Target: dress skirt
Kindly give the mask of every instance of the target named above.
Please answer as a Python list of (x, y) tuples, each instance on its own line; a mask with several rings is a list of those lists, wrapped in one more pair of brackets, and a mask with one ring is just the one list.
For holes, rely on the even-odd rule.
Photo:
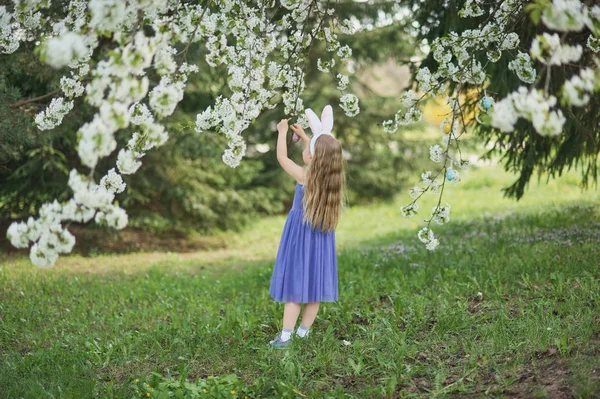
[(269, 291), (271, 296), (277, 301), (282, 302), (305, 303), (314, 302), (332, 302), (338, 300), (338, 288), (337, 261), (335, 243), (335, 231), (324, 232), (303, 221), (303, 215), (302, 200), (305, 187), (297, 182), (293, 205), (286, 220), (281, 238), (273, 272)]

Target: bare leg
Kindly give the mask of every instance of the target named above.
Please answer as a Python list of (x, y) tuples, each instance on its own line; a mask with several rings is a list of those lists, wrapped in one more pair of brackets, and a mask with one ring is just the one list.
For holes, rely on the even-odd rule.
[(311, 327), (315, 320), (319, 309), (320, 303), (318, 302), (312, 302), (304, 305), (304, 310), (302, 316), (301, 325), (307, 328)]
[(287, 302), (289, 303), (285, 303), (284, 311), (283, 324), (283, 328), (289, 329), (293, 330), (295, 326), (301, 310), (301, 304), (297, 303)]

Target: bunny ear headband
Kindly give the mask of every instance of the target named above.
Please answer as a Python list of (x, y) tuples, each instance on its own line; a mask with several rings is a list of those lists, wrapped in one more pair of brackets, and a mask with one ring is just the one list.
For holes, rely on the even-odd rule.
[(320, 121), (319, 119), (312, 109), (308, 108), (305, 111), (313, 135), (310, 141), (310, 151), (311, 155), (314, 155), (315, 149), (315, 144), (317, 139), (322, 135), (329, 135), (333, 137), (331, 131), (333, 127), (333, 113), (331, 105), (327, 105), (323, 110), (322, 115)]

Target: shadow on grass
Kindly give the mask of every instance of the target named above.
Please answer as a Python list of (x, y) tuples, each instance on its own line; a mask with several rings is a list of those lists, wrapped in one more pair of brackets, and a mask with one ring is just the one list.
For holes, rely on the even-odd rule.
[[(432, 225), (441, 242), (438, 253), (447, 253), (460, 250), (467, 251), (471, 242), (476, 239), (479, 246), (497, 247), (501, 243), (508, 245), (532, 244), (538, 242), (553, 242), (569, 245), (586, 242), (599, 242), (600, 230), (600, 206), (593, 202), (583, 202), (523, 213), (503, 213), (490, 216), (483, 215), (470, 220), (452, 221), (444, 226)], [(22, 256), (4, 255), (0, 264), (19, 273), (42, 275), (50, 275), (57, 273), (64, 277), (69, 274), (76, 275), (99, 275), (108, 276), (113, 273), (117, 278), (142, 275), (153, 269), (169, 273), (204, 274), (208, 276), (221, 276), (228, 273), (237, 273), (263, 266), (273, 264), (277, 250), (277, 243), (273, 242), (272, 248), (265, 247), (260, 254), (253, 253), (251, 248), (218, 249), (183, 253), (173, 252), (143, 252), (127, 254), (111, 254), (92, 256), (73, 255), (61, 258), (55, 267), (48, 269), (37, 269), (30, 265), (29, 259)], [(415, 236), (419, 228), (396, 231), (361, 241), (357, 244), (343, 245), (338, 247), (340, 256), (347, 252), (371, 250), (387, 252), (391, 255), (418, 253), (425, 257), (429, 253)], [(264, 255), (265, 252), (273, 255)]]

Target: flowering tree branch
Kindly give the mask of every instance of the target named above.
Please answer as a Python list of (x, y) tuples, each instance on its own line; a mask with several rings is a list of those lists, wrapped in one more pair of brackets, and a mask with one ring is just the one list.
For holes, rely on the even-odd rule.
[[(312, 0), (282, 0), (280, 4), (239, 0), (210, 0), (201, 4), (140, 0), (72, 0), (61, 10), (51, 13), (45, 0), (23, 2), (16, 1), (13, 7), (0, 6), (0, 53), (11, 53), (18, 50), (22, 42), (36, 42), (36, 51), (42, 61), (57, 69), (68, 68), (68, 74), (61, 79), (61, 88), (47, 108), (36, 116), (35, 123), (40, 130), (50, 130), (59, 125), (73, 108), (75, 98), (81, 97), (96, 110), (95, 116), (79, 128), (77, 150), (83, 165), (89, 169), (89, 173), (71, 169), (69, 183), (74, 195), (69, 201), (47, 203), (41, 207), (38, 218), (31, 217), (25, 222), (14, 222), (6, 233), (13, 245), (20, 248), (30, 247), (30, 258), (37, 266), (51, 266), (60, 254), (71, 252), (76, 238), (67, 230), (68, 223), (93, 221), (118, 229), (124, 228), (128, 222), (127, 214), (114, 200), (126, 187), (121, 175), (134, 174), (141, 166), (145, 154), (153, 148), (161, 146), (170, 138), (161, 120), (170, 116), (183, 97), (189, 74), (199, 72), (198, 66), (187, 63), (187, 53), (192, 43), (201, 43), (206, 50), (203, 55), (208, 67), (227, 69), (230, 95), (218, 97), (214, 104), (197, 115), (195, 129), (199, 134), (211, 130), (228, 137), (228, 145), (223, 154), (223, 162), (235, 168), (245, 155), (246, 146), (242, 133), (261, 112), (277, 106), (276, 98), (283, 102), (286, 114), (295, 115), (303, 109), (301, 95), (304, 89), (304, 74), (300, 66), (316, 38), (325, 38), (336, 44), (337, 38), (332, 32), (338, 25), (325, 17), (335, 14), (329, 3)], [(97, 184), (92, 177), (99, 160), (117, 150), (116, 131), (130, 127), (133, 132), (126, 146), (118, 150), (116, 168), (111, 168)], [(150, 70), (156, 73), (161, 80), (152, 88), (147, 75)], [(309, 16), (318, 15), (316, 22)]]
[[(427, 192), (438, 194), (438, 200), (418, 237), (431, 251), (440, 244), (430, 228), (432, 220), (442, 225), (449, 221), (450, 205), (441, 206), (446, 181), (459, 182), (459, 175), (453, 168), (454, 161), (461, 170), (469, 165), (462, 158), (458, 139), (474, 124), (487, 125), (507, 133), (514, 132), (517, 119), (522, 118), (532, 123), (536, 132), (542, 136), (551, 138), (561, 134), (567, 118), (557, 106), (557, 98), (551, 94), (552, 66), (573, 65), (579, 69), (579, 74), (566, 81), (558, 92), (564, 107), (585, 106), (590, 100), (591, 94), (600, 91), (600, 61), (596, 55), (600, 50), (600, 6), (586, 6), (578, 0), (539, 0), (524, 9), (525, 2), (513, 0), (498, 2), (491, 6), (480, 0), (466, 0), (459, 14), (462, 18), (477, 18), (488, 12), (488, 17), (475, 29), (467, 29), (461, 33), (453, 32), (434, 40), (431, 47), (438, 69), (432, 74), (427, 66), (419, 69), (415, 78), (418, 88), (424, 94), (418, 95), (409, 89), (401, 99), (402, 109), (396, 113), (395, 119), (384, 122), (384, 129), (392, 134), (400, 126), (420, 121), (422, 114), (417, 106), (424, 98), (442, 96), (450, 85), (457, 84), (449, 100), (452, 118), (444, 120), (440, 127), (444, 135), (445, 151), (437, 144), (430, 147), (430, 159), (437, 163), (444, 161), (435, 175), (428, 171), (422, 174), (424, 186), (411, 189), (413, 201), (400, 209), (407, 218), (417, 213), (419, 199)], [(523, 82), (531, 85), (530, 89), (523, 87), (496, 102), (490, 95), (495, 82), (486, 81), (486, 69), (500, 60), (504, 51), (514, 57), (507, 67)], [(529, 53), (518, 51), (516, 56), (512, 53), (520, 44), (519, 35), (513, 30), (531, 21), (537, 24), (541, 22), (550, 30), (562, 32), (562, 36), (545, 32), (535, 37), (530, 45)], [(582, 57), (584, 45), (562, 45), (571, 32), (579, 32), (587, 28), (590, 32), (586, 45), (591, 56), (587, 60)], [(539, 82), (535, 61), (543, 65), (544, 80), (543, 89), (535, 89)], [(488, 58), (483, 65), (479, 60), (481, 52)], [(455, 144), (455, 157), (450, 153), (451, 143)], [(467, 113), (474, 111), (475, 117), (467, 117)], [(461, 105), (461, 93), (467, 98)], [(436, 181), (441, 174), (442, 182)], [(462, 93), (468, 87), (469, 91)]]

